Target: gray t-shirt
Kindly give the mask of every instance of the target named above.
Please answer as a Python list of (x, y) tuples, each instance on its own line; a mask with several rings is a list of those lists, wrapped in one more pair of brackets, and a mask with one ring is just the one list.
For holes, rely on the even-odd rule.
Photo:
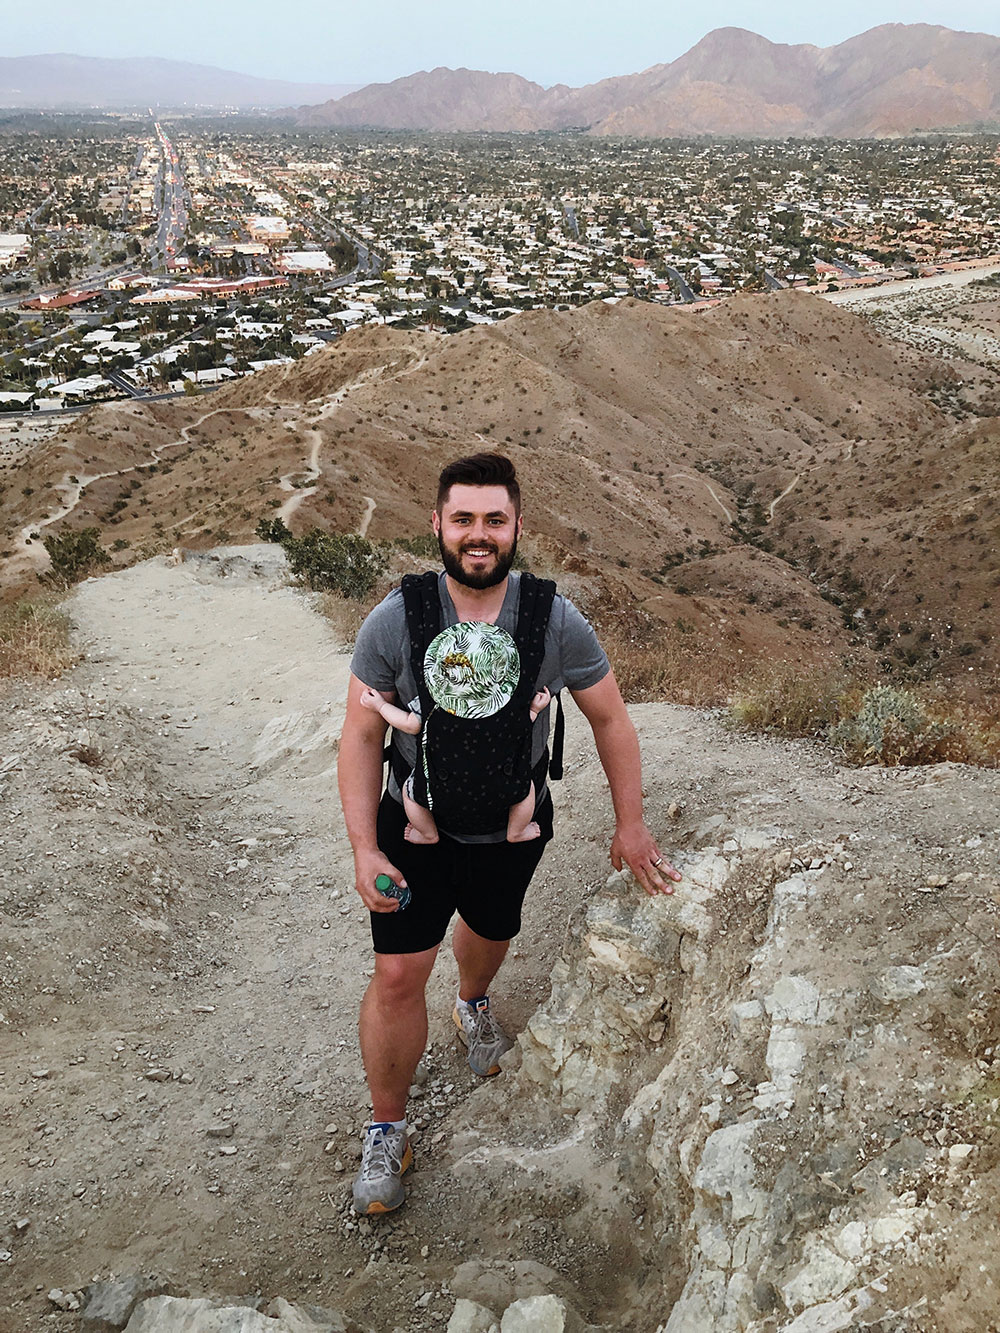
[[(359, 631), (350, 669), (361, 682), (380, 692), (394, 692), (398, 700), (411, 700), (418, 693), (410, 662), (410, 648), (402, 592), (397, 588), (372, 610)], [(553, 694), (564, 687), (574, 691), (586, 689), (602, 681), (611, 667), (590, 623), (568, 599), (556, 593), (546, 633), (544, 655), (534, 689), (548, 688)], [(510, 572), (505, 598), (496, 623), (513, 635), (516, 630), (519, 605), (519, 572)], [(549, 709), (545, 709), (535, 721), (532, 737), (532, 767), (541, 759), (549, 736)], [(456, 623), (458, 619), (443, 571), (438, 578), (443, 627)], [(417, 762), (419, 738), (397, 731), (394, 739), (411, 770)], [(457, 841), (478, 842), (503, 841), (503, 830), (485, 837), (464, 836)], [(390, 772), (389, 793), (399, 801), (400, 797), (398, 785)]]

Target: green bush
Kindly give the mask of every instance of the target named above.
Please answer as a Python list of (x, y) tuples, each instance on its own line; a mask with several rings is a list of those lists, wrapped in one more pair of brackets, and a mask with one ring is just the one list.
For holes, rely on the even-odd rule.
[(396, 538), (394, 544), (399, 548), (413, 555), (438, 562), (439, 556), (439, 546), (437, 537), (432, 533), (425, 533), (417, 536)]
[(951, 752), (959, 747), (959, 738), (955, 727), (930, 717), (918, 698), (911, 691), (888, 685), (877, 685), (866, 691), (856, 712), (829, 729), (828, 739), (843, 750), (848, 759), (857, 763), (874, 763), (886, 765), (913, 765), (937, 762), (958, 756)]
[(271, 518), (263, 517), (259, 520), (256, 529), (256, 534), (261, 541), (283, 544), (287, 540), (292, 538), (292, 533), (280, 517)]
[(388, 565), (388, 554), (384, 545), (371, 542), (356, 534), (327, 533), (314, 529), (298, 538), (290, 536), (282, 541), (292, 572), (312, 588), (318, 590), (333, 590), (348, 598), (359, 599), (371, 592), (377, 578)]
[(88, 527), (74, 531), (67, 531), (57, 535), (43, 537), (43, 544), (49, 556), (51, 567), (45, 574), (39, 576), (42, 580), (65, 588), (86, 577), (96, 569), (111, 562), (111, 557), (99, 543), (100, 531), (97, 527)]

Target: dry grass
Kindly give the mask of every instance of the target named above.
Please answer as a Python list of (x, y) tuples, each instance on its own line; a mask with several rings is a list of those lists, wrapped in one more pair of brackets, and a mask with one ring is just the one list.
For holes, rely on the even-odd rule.
[(338, 639), (345, 645), (352, 646), (362, 623), (369, 612), (380, 598), (367, 598), (363, 601), (351, 600), (333, 592), (325, 592), (319, 597), (318, 608), (333, 630)]
[(588, 614), (608, 655), (623, 696), (627, 703), (666, 701), (706, 707), (718, 704), (727, 697), (732, 678), (732, 663), (708, 646), (682, 621), (671, 627), (649, 616), (637, 607), (630, 607), (624, 615), (621, 609), (602, 604), (588, 609)]
[(849, 762), (861, 765), (912, 766), (954, 761), (984, 767), (1000, 767), (1000, 712), (995, 695), (989, 702), (972, 702), (956, 698), (934, 684), (917, 689), (884, 683), (874, 684), (849, 671), (817, 673), (785, 666), (759, 668), (753, 677), (731, 695), (729, 707), (734, 722), (749, 729), (785, 735), (823, 739), (838, 748)]
[(74, 663), (76, 656), (70, 645), (70, 627), (68, 618), (56, 602), (43, 599), (38, 601), (22, 600), (0, 608), (0, 681), (11, 681), (36, 676), (55, 677)]
[(787, 663), (759, 666), (731, 692), (729, 699), (730, 715), (736, 724), (751, 730), (770, 732), (788, 736), (818, 738), (850, 714), (860, 701), (866, 687), (844, 670), (814, 671)]

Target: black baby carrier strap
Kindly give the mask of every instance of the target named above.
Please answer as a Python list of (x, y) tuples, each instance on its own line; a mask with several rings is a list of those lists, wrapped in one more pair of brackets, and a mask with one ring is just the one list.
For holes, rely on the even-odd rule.
[[(423, 725), (413, 783), (413, 799), (431, 810), (441, 831), (470, 835), (495, 833), (506, 826), (509, 806), (527, 796), (533, 780), (537, 794), (549, 768), (547, 751), (532, 773), (530, 706), (545, 650), (545, 640), (556, 584), (525, 573), (520, 574), (518, 619), (514, 639), (520, 661), (520, 675), (509, 701), (488, 717), (463, 718), (436, 705), (425, 680), (424, 661), (428, 646), (443, 629), (438, 573), (429, 571), (422, 575), (407, 575), (401, 580), (413, 675), (417, 683)], [(552, 777), (561, 777), (562, 711), (558, 695), (555, 745), (559, 750), (552, 763)], [(392, 744), (393, 771), (401, 785), (409, 770)]]

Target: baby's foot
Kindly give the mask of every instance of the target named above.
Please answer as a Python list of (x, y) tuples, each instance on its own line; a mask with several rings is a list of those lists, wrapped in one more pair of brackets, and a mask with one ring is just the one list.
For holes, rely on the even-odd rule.
[(433, 836), (421, 832), (408, 822), (404, 831), (404, 839), (416, 845), (430, 845), (435, 844), (440, 840), (436, 832)]
[(537, 839), (540, 835), (540, 825), (536, 822), (529, 822), (520, 833), (514, 833), (508, 830), (507, 841), (513, 843), (525, 842)]

